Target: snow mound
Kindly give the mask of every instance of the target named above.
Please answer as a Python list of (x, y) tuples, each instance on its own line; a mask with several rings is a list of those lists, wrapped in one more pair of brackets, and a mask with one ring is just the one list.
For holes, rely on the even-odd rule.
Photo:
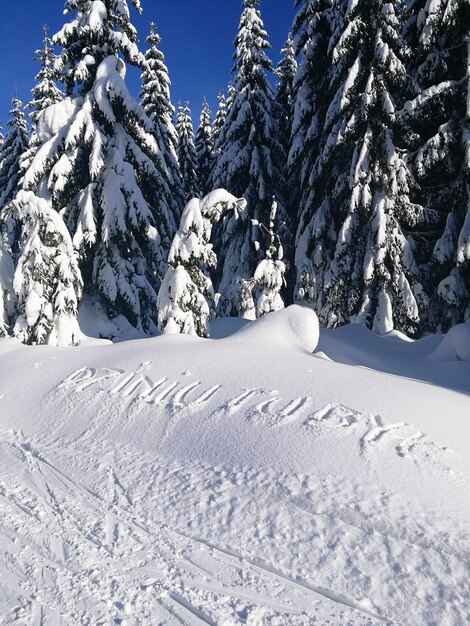
[(270, 313), (255, 321), (249, 324), (236, 333), (237, 336), (249, 334), (256, 335), (256, 338), (265, 338), (272, 342), (284, 341), (287, 337), (289, 343), (292, 343), (292, 335), (303, 348), (310, 353), (314, 351), (318, 344), (319, 338), (319, 322), (316, 314), (312, 309), (298, 305), (292, 305), (284, 309)]
[(454, 326), (444, 337), (439, 345), (432, 354), (432, 356), (442, 360), (447, 360), (470, 361), (470, 322)]

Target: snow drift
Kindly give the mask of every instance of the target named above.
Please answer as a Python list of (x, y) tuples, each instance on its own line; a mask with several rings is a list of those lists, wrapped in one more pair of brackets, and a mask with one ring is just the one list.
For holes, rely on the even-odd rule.
[(432, 354), (436, 358), (451, 361), (451, 360), (470, 361), (470, 322), (458, 325), (450, 329), (448, 333), (444, 337), (439, 345)]

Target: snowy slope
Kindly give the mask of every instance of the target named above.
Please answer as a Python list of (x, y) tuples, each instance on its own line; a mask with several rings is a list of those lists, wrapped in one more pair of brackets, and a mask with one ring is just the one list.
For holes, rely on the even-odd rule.
[(395, 334), (382, 339), (355, 325), (321, 334), (319, 347), (313, 355), (304, 347), (316, 343), (311, 312), (293, 307), (247, 326), (235, 320), (221, 321), (213, 330), (214, 341), (176, 335), (117, 343), (91, 339), (78, 348), (26, 347), (9, 338), (0, 343), (0, 624), (129, 624), (313, 624), (343, 626), (347, 624), (460, 625), (470, 620), (470, 454), (470, 361), (459, 360), (439, 336), (412, 343)]

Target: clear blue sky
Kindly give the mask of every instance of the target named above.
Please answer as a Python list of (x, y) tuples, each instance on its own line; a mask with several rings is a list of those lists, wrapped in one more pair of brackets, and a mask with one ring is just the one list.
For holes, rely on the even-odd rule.
[[(140, 47), (144, 51), (149, 20), (155, 21), (162, 40), (161, 47), (165, 55), (172, 83), (172, 99), (175, 105), (179, 100), (190, 100), (194, 120), (198, 118), (203, 95), (207, 97), (212, 109), (216, 108), (218, 92), (227, 85), (232, 65), (233, 43), (237, 30), (241, 9), (242, 0), (142, 0), (143, 13), (140, 17), (132, 7), (132, 20), (138, 31)], [(17, 87), (21, 99), (25, 102), (29, 100), (38, 66), (33, 60), (35, 50), (41, 45), (43, 25), (47, 23), (52, 35), (64, 24), (63, 8), (65, 0), (18, 0), (11, 2), (0, 0), (2, 6), (0, 24), (0, 120), (6, 125), (13, 90)], [(272, 61), (277, 64), (280, 52), (292, 23), (295, 12), (293, 5), (295, 0), (264, 0), (259, 7), (273, 48), (270, 54)], [(138, 73), (134, 70), (128, 73), (128, 82), (132, 92), (137, 96), (140, 86)]]

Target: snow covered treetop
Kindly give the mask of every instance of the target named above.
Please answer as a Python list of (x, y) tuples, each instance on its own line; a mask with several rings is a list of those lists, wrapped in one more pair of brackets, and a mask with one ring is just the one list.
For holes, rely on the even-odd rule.
[[(132, 64), (144, 67), (144, 56), (138, 51), (136, 30), (130, 21), (130, 14), (127, 0), (67, 0), (64, 13), (77, 12), (76, 16), (61, 29), (53, 38), (53, 44), (61, 45), (63, 49), (56, 63), (56, 70), (59, 74), (64, 73), (64, 81), (67, 85), (69, 91), (73, 91), (74, 86), (78, 84), (83, 85), (83, 91), (88, 91), (90, 86), (94, 79), (96, 68), (106, 57), (122, 53), (126, 60)], [(140, 0), (131, 0), (136, 10), (141, 11)]]
[(15, 190), (20, 178), (20, 163), (22, 156), (27, 150), (29, 145), (29, 141), (27, 125), (23, 110), (23, 106), (16, 93), (12, 100), (12, 108), (10, 112), (11, 117), (8, 123), (8, 133), (0, 150), (0, 209), (14, 196)]
[(168, 114), (172, 116), (174, 112), (174, 108), (171, 102), (170, 95), (170, 81), (163, 53), (158, 48), (161, 42), (161, 36), (157, 33), (155, 23), (150, 22), (150, 31), (146, 41), (149, 47), (145, 55), (146, 62), (142, 76), (142, 80), (145, 87), (142, 93), (142, 101), (147, 112), (151, 116), (157, 114)]
[(47, 107), (61, 101), (63, 97), (62, 93), (55, 82), (54, 69), (55, 54), (51, 46), (51, 40), (48, 35), (48, 29), (45, 25), (43, 28), (43, 48), (37, 50), (35, 59), (40, 65), (40, 69), (35, 78), (36, 84), (32, 90), (32, 99), (26, 107), (28, 109), (32, 109), (30, 116), (36, 124), (40, 115)]
[(240, 21), (238, 33), (234, 44), (235, 46), (234, 58), (235, 62), (232, 72), (238, 72), (237, 81), (239, 89), (243, 88), (246, 82), (250, 83), (254, 78), (256, 82), (259, 75), (263, 75), (263, 70), (272, 72), (273, 68), (270, 60), (263, 51), (271, 47), (268, 41), (268, 35), (264, 27), (259, 10), (256, 8), (259, 4), (259, 0), (244, 0), (243, 6), (243, 10)]

